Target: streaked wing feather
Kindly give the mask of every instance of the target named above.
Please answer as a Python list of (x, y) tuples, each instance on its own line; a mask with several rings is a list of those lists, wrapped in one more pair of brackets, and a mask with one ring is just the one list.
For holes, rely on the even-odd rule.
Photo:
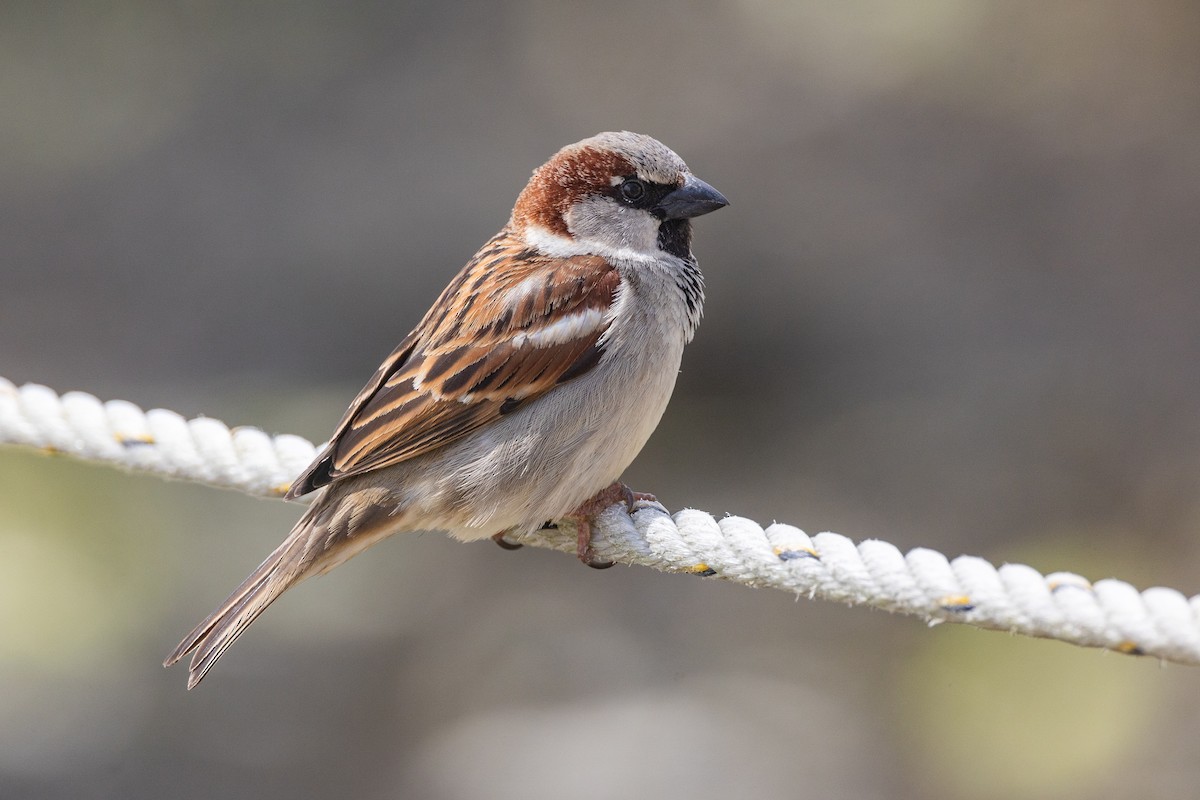
[(388, 378), (407, 362), (416, 346), (418, 330), (414, 330), (394, 349), (351, 403), (338, 424), (330, 441), (309, 466), (294, 480), (285, 495), (285, 499), (295, 499), (333, 481), (331, 451), (342, 433), (368, 404)]
[[(601, 340), (609, 324), (608, 313), (619, 284), (619, 274), (603, 259), (589, 255), (557, 260), (531, 253), (521, 243), (502, 233), (483, 248), (451, 283), (420, 324), (388, 358), (350, 406), (328, 446), (294, 484), (288, 496), (295, 497), (337, 479), (395, 464), (451, 443), (494, 420), (521, 403), (543, 395), (559, 383), (580, 376), (597, 364), (603, 352)], [(469, 303), (470, 313), (465, 318), (447, 312)]]

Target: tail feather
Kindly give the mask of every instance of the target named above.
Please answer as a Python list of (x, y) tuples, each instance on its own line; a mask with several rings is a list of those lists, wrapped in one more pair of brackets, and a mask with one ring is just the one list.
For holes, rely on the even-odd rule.
[(280, 574), (280, 569), (294, 540), (290, 537), (274, 552), (211, 614), (184, 637), (182, 641), (163, 662), (164, 667), (169, 667), (194, 651), (189, 668), (188, 689), (194, 688), (225, 651), (270, 604), (296, 581)]
[(193, 654), (189, 666), (188, 689), (194, 688), (229, 647), (266, 608), (285, 591), (309, 576), (328, 571), (396, 530), (402, 518), (394, 513), (395, 503), (386, 503), (386, 490), (368, 489), (355, 492), (337, 493), (323, 492), (311, 505), (282, 544), (211, 614), (188, 634), (163, 662), (165, 668), (175, 664), (189, 653)]

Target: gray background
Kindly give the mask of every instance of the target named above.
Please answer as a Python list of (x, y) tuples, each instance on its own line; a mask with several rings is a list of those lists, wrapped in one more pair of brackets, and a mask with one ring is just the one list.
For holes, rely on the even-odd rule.
[[(1192, 2), (629, 2), (160, 4), (136, 1), (71, 5), (11, 2), (0, 7), (0, 375), (323, 439), (355, 391), (464, 261), (501, 225), (530, 171), (561, 146), (601, 130), (628, 128), (660, 137), (733, 202), (698, 224), (695, 247), (709, 282), (707, 313), (662, 426), (626, 478), (666, 503), (960, 553), (1197, 591), (1200, 407), (1200, 6)], [(298, 508), (6, 450), (0, 453), (0, 797), (268, 797), (577, 798), (636, 797), (1005, 798), (1188, 797), (1200, 782), (1197, 671), (910, 619), (640, 569), (589, 570), (558, 554), (458, 544), (432, 534), (397, 537), (330, 575), (287, 593), (192, 694), (157, 662), (287, 533)]]

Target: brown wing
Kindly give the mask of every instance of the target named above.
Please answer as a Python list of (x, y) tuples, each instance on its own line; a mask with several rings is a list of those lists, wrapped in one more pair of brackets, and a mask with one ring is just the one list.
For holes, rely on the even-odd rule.
[(327, 447), (294, 483), (286, 496), (293, 499), (338, 479), (401, 462), (454, 441), (596, 366), (603, 353), (602, 337), (609, 325), (608, 313), (619, 285), (619, 274), (602, 258), (585, 256), (554, 260), (535, 253), (502, 232), (479, 252), (454, 279), (415, 330), (388, 357), (349, 407)]

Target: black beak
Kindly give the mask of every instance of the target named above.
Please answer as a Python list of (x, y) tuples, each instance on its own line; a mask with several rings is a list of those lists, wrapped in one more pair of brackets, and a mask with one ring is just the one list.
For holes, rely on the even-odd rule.
[(705, 182), (689, 174), (683, 185), (664, 196), (652, 212), (661, 219), (683, 219), (696, 217), (716, 210), (729, 204), (725, 197), (717, 190)]

